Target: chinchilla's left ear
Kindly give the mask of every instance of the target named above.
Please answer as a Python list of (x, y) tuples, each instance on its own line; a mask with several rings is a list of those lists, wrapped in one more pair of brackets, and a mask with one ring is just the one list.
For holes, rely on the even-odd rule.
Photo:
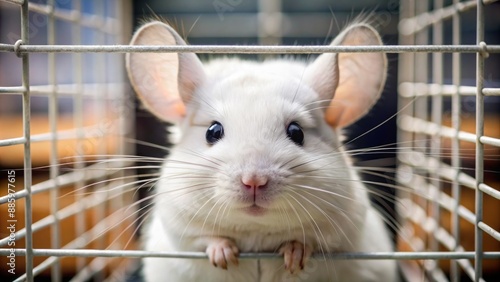
[[(304, 82), (315, 90), (323, 100), (331, 100), (329, 107), (325, 111), (325, 119), (333, 128), (343, 128), (353, 123), (366, 114), (379, 98), (386, 80), (387, 60), (385, 53), (325, 53), (318, 57), (312, 64), (308, 66), (304, 75)], [(333, 40), (331, 46), (348, 45), (383, 45), (380, 36), (369, 24), (357, 23), (348, 27)]]

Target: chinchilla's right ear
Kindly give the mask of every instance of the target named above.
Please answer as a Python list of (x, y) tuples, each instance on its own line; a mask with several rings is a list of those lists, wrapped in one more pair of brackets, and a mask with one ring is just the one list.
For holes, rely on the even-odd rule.
[[(133, 87), (138, 96), (147, 109), (159, 118), (165, 121), (173, 123), (178, 123), (185, 115), (185, 104), (191, 100), (194, 91), (205, 79), (205, 75), (202, 64), (195, 53), (137, 53), (127, 53), (126, 60), (127, 72)], [(187, 45), (175, 30), (165, 23), (158, 21), (154, 21), (141, 26), (135, 33), (131, 41), (130, 45)]]

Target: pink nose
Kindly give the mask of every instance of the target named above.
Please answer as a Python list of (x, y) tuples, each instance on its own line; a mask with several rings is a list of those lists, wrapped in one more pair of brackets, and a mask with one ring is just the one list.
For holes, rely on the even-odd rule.
[(266, 184), (267, 186), (268, 178), (265, 176), (257, 176), (253, 175), (255, 176), (248, 176), (250, 177), (243, 176), (241, 180), (242, 184), (248, 189), (252, 189), (253, 190), (265, 188)]

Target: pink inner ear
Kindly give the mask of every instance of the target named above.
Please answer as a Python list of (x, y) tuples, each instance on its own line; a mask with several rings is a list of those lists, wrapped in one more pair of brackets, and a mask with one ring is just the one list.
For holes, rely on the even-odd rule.
[(338, 101), (334, 100), (336, 101), (332, 101), (330, 105), (327, 109), (325, 113), (325, 119), (327, 123), (331, 126), (335, 128), (340, 127), (342, 127), (338, 125), (342, 124), (342, 117), (344, 114), (344, 110), (349, 107), (343, 102), (345, 101)]
[[(147, 94), (143, 94), (143, 99), (148, 99), (147, 103), (148, 105), (147, 107), (157, 116), (163, 119), (168, 121), (177, 120), (185, 116), (185, 106), (179, 95), (171, 95), (174, 93), (178, 93), (177, 84), (173, 82), (164, 83), (166, 82), (157, 84), (158, 89)], [(160, 66), (158, 71), (154, 73), (154, 81), (157, 82), (165, 81), (164, 71), (162, 72)]]
[[(351, 124), (366, 114), (379, 98), (383, 81), (385, 81), (385, 74), (380, 69), (375, 67), (372, 69), (366, 66), (382, 64), (384, 62), (375, 62), (382, 56), (378, 54), (370, 54), (342, 54), (339, 56), (340, 66), (340, 79), (335, 96), (326, 112), (326, 118), (330, 125), (334, 127), (344, 127)], [(360, 61), (364, 62), (368, 65), (361, 65)], [(348, 56), (358, 56), (355, 59)]]
[(149, 53), (137, 53), (130, 56), (130, 63), (129, 72), (133, 86), (137, 93), (139, 98), (145, 107), (156, 116), (163, 120), (171, 122), (178, 122), (185, 115), (185, 107), (178, 93), (177, 72), (177, 67), (178, 63), (177, 58), (177, 54), (171, 54), (167, 53), (163, 54)]
[(351, 97), (339, 94), (332, 101), (329, 107), (326, 111), (325, 116), (326, 121), (333, 127), (338, 128), (346, 127), (365, 115), (377, 100), (378, 96), (375, 98), (371, 96), (363, 89), (355, 89), (352, 84), (348, 84), (338, 85), (337, 93), (352, 93)]
[[(181, 121), (186, 114), (186, 108), (184, 103), (189, 101), (197, 86), (204, 80), (205, 76), (202, 64), (194, 53), (159, 53), (131, 53), (127, 55), (127, 68), (129, 76), (135, 91), (145, 107), (155, 115), (161, 119), (173, 123), (177, 123)], [(170, 27), (164, 23), (160, 22), (151, 22), (143, 26), (137, 31), (132, 40), (131, 44), (136, 45), (185, 45), (185, 43), (179, 35)]]
[[(345, 127), (353, 123), (366, 114), (376, 102), (380, 96), (382, 88), (385, 82), (387, 61), (384, 53), (340, 53), (338, 57), (339, 73), (339, 83), (332, 101), (329, 108), (325, 111), (325, 119), (332, 127), (339, 128)], [(375, 30), (367, 25), (359, 24), (348, 28), (343, 35), (341, 45), (382, 45), (381, 41)]]
[[(170, 122), (176, 122), (183, 118), (185, 115), (186, 110), (183, 101), (178, 97), (165, 96), (165, 95), (158, 97), (151, 95), (143, 96), (139, 96), (141, 100), (148, 99), (148, 102), (143, 102), (147, 109), (155, 115), (163, 120)], [(160, 88), (160, 93), (165, 91), (169, 91), (164, 88)]]

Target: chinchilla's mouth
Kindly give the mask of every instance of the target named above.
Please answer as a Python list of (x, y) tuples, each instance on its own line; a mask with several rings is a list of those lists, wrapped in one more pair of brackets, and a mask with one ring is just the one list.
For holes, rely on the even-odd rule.
[(243, 208), (243, 209), (246, 213), (251, 215), (254, 216), (261, 216), (265, 214), (266, 210), (266, 208), (260, 206), (255, 204), (252, 205), (248, 207)]

